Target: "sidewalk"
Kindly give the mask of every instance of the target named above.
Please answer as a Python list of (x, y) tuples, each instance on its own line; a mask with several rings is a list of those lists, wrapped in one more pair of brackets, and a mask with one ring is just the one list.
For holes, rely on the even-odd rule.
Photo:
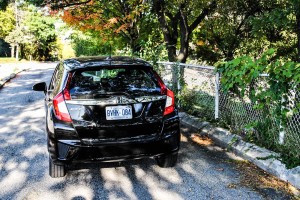
[(27, 62), (23, 63), (9, 63), (1, 64), (0, 62), (0, 88), (2, 88), (6, 82), (7, 82), (13, 78), (19, 73), (28, 69), (29, 69), (32, 63), (33, 62)]

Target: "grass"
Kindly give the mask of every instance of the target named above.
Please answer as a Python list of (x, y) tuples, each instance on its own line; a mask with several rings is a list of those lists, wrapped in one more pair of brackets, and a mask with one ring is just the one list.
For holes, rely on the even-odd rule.
[(15, 58), (7, 57), (0, 57), (0, 64), (5, 63), (13, 63), (17, 62)]

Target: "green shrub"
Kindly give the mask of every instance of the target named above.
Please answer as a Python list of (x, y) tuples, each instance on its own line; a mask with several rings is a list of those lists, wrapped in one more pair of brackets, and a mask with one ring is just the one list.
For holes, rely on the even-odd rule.
[[(259, 110), (262, 114), (262, 120), (256, 120), (249, 124), (245, 129), (250, 130), (246, 134), (246, 139), (253, 141), (262, 146), (278, 152), (282, 154), (282, 158), (288, 167), (294, 167), (300, 164), (300, 134), (296, 131), (290, 131), (287, 122), (292, 116), (299, 115), (300, 105), (295, 98), (291, 98), (291, 91), (299, 95), (300, 75), (300, 64), (286, 60), (279, 59), (275, 59), (275, 50), (271, 49), (266, 52), (258, 59), (254, 59), (248, 56), (240, 57), (228, 62), (218, 64), (217, 69), (221, 74), (221, 85), (223, 92), (235, 95), (237, 98), (242, 99), (247, 96), (256, 110)], [(285, 131), (284, 143), (279, 143), (279, 132)], [(262, 84), (260, 74), (265, 73), (269, 75), (264, 84)]]
[(178, 98), (179, 104), (181, 109), (192, 115), (200, 118), (204, 120), (214, 121), (214, 96), (212, 96), (204, 92), (192, 90), (185, 88), (179, 93)]

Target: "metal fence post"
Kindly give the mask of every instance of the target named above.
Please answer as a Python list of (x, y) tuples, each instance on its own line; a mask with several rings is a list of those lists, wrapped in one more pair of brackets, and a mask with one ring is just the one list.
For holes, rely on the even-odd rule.
[[(280, 119), (279, 130), (280, 128), (279, 135), (279, 142), (278, 140), (279, 144), (283, 145), (282, 144), (284, 143), (285, 133), (286, 133), (285, 130), (285, 125), (283, 125), (282, 118)], [(284, 104), (286, 101), (282, 95), (281, 102), (281, 110), (282, 112), (285, 108), (286, 110), (286, 106), (284, 106)]]
[(172, 90), (177, 94), (178, 83), (178, 79), (177, 66), (178, 68), (177, 63), (174, 63), (173, 61), (172, 65), (172, 69), (171, 67), (172, 73)]
[(219, 117), (219, 80), (220, 76), (219, 72), (216, 72), (215, 79), (215, 119), (218, 119)]

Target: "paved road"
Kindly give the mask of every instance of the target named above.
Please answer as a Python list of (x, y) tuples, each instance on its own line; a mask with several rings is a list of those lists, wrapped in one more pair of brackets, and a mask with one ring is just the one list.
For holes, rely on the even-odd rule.
[[(203, 199), (264, 199), (264, 197), (249, 188), (241, 186), (235, 187), (229, 185), (239, 185), (240, 177), (240, 172), (236, 170), (233, 163), (225, 152), (213, 146), (208, 149), (191, 143), (183, 135), (179, 161), (175, 168), (167, 169), (159, 168), (152, 159), (122, 163), (105, 164), (93, 167), (85, 166), (78, 166), (73, 169), (64, 178), (52, 179), (48, 174), (48, 156), (46, 146), (46, 136), (44, 132), (44, 121), (43, 94), (30, 90), (33, 84), (42, 81), (49, 81), (52, 72), (55, 65), (43, 63), (35, 66), (30, 70), (22, 73), (0, 90), (0, 199), (87, 199), (159, 199), (163, 200), (192, 199), (198, 200)], [(181, 132), (188, 131), (183, 127)]]

